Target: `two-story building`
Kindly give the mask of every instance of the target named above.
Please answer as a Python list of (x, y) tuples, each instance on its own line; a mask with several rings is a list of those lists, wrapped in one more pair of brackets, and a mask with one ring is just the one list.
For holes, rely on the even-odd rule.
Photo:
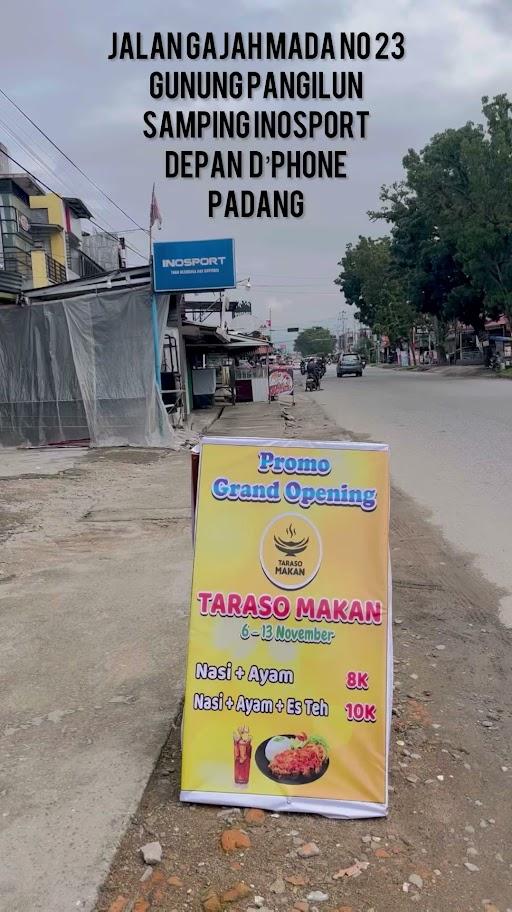
[(78, 198), (62, 197), (54, 193), (46, 193), (34, 179), (25, 173), (10, 173), (4, 169), (0, 171), (0, 301), (14, 301), (25, 291), (80, 278), (92, 278), (104, 274), (106, 269), (85, 252), (88, 246), (87, 235), (83, 233), (81, 219), (91, 219), (91, 214), (86, 205)]

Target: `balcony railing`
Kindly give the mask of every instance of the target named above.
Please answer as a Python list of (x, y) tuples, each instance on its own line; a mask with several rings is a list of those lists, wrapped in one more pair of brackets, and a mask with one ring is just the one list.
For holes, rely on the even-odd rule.
[(0, 253), (0, 269), (8, 273), (16, 274), (20, 275), (23, 279), (32, 279), (32, 269), (30, 253), (12, 248), (4, 248), (3, 254)]
[(48, 279), (53, 284), (58, 284), (66, 282), (67, 276), (65, 267), (48, 254), (46, 254), (46, 268)]
[(82, 278), (94, 278), (102, 275), (106, 272), (95, 261), (82, 251), (68, 248), (68, 265), (72, 271)]
[(86, 278), (92, 278), (103, 275), (105, 271), (92, 259), (86, 254), (80, 251), (80, 276)]

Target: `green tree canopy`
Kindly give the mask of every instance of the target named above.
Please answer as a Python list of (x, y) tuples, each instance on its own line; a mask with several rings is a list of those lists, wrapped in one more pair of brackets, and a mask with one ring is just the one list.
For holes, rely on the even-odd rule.
[(363, 322), (377, 332), (385, 332), (394, 341), (404, 334), (408, 323), (421, 313), (435, 317), (440, 331), (449, 321), (456, 320), (482, 330), (487, 319), (504, 313), (512, 319), (512, 103), (504, 94), (482, 99), (484, 124), (471, 123), (436, 134), (420, 152), (410, 149), (403, 159), (405, 174), (403, 181), (381, 188), (381, 209), (369, 213), (371, 220), (384, 220), (390, 227), (390, 236), (376, 239), (360, 237), (356, 244), (349, 244), (340, 263), (341, 271), (336, 282)]
[(486, 96), (482, 99), (485, 125), (469, 123), (459, 129), (450, 129), (435, 135), (420, 153), (410, 150), (404, 158), (405, 180), (381, 191), (382, 210), (370, 213), (370, 217), (385, 219), (391, 226), (393, 257), (400, 268), (408, 274), (410, 297), (417, 309), (448, 320), (456, 318), (481, 330), (487, 317), (504, 312), (512, 316), (512, 106), (506, 95), (498, 95), (491, 102)]
[(406, 277), (398, 267), (394, 259), (391, 239), (387, 237), (376, 239), (360, 236), (356, 245), (348, 245), (345, 255), (340, 262), (341, 271), (335, 282), (340, 285), (348, 304), (357, 306), (356, 318), (376, 332), (388, 336), (393, 346), (409, 340), (417, 314), (414, 304), (409, 298)]
[(296, 338), (294, 347), (296, 351), (300, 352), (305, 358), (314, 355), (327, 355), (333, 352), (335, 342), (335, 336), (328, 330), (323, 327), (316, 326), (303, 330)]
[(390, 269), (391, 255), (391, 242), (389, 236), (377, 239), (360, 236), (356, 245), (348, 244), (344, 256), (338, 265), (342, 267), (340, 274), (335, 281), (341, 287), (347, 303), (357, 308), (355, 317), (372, 328), (375, 322), (377, 309), (382, 301), (383, 283)]

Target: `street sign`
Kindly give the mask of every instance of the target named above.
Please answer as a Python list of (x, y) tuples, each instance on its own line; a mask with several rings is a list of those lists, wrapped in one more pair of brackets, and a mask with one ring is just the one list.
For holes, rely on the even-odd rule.
[(293, 396), (294, 390), (294, 385), (293, 368), (275, 364), (269, 368), (269, 398), (274, 399), (283, 394), (289, 394)]
[(153, 247), (153, 280), (155, 292), (176, 292), (208, 290), (213, 291), (236, 287), (234, 243), (233, 239), (213, 239), (205, 240), (166, 242), (154, 242)]
[(201, 446), (195, 532), (195, 547), (184, 718), (181, 799), (186, 801), (313, 813), (348, 818), (383, 816), (387, 813), (387, 776), (392, 690), (391, 591), (388, 552), (389, 498), (389, 456), (386, 444), (298, 441), (287, 439), (205, 438)]
[(299, 327), (291, 327), (287, 329), (287, 332), (299, 333)]

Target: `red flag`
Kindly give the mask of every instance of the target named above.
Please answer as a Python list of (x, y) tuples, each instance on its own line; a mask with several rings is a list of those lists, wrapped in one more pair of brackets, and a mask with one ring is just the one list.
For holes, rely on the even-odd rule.
[(151, 200), (150, 213), (150, 227), (151, 229), (156, 222), (160, 230), (162, 226), (162, 218), (159, 207), (156, 197), (155, 192), (155, 184), (153, 184), (152, 196)]

